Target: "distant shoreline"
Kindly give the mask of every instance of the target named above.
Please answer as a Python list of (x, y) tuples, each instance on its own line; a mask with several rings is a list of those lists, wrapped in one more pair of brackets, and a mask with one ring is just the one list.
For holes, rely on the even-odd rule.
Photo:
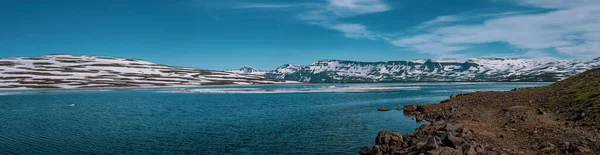
[(237, 86), (241, 87), (248, 86), (253, 86), (286, 85), (302, 85), (325, 84), (336, 84), (340, 85), (347, 84), (405, 84), (428, 83), (556, 83), (554, 82), (511, 82), (507, 81), (501, 82), (480, 82), (482, 81), (476, 82), (444, 82), (439, 81), (435, 82), (385, 82), (363, 83), (289, 83), (267, 84), (258, 84), (242, 85), (236, 84), (214, 85), (184, 85), (162, 86), (149, 86), (127, 87), (105, 87), (83, 88), (21, 88), (23, 87), (15, 88), (0, 88), (0, 91), (17, 90), (64, 90), (87, 89), (108, 89), (106, 88), (115, 89), (124, 89), (157, 88), (192, 88), (196, 87), (200, 88), (205, 87), (233, 86)]

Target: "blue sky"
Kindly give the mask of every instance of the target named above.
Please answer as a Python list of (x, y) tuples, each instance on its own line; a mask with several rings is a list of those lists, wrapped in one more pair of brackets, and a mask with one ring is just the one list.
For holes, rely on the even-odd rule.
[(320, 59), (337, 59), (371, 61), (404, 60), (447, 57), (465, 58), (470, 57), (502, 57), (544, 59), (592, 59), (600, 56), (600, 1), (590, 0), (396, 0), (113, 0), (93, 1), (71, 0), (2, 0), (0, 4), (0, 57), (19, 56), (36, 56), (55, 53), (84, 54), (137, 58), (163, 64), (214, 69), (228, 69), (248, 65), (263, 69), (273, 69), (285, 63), (307, 64)]

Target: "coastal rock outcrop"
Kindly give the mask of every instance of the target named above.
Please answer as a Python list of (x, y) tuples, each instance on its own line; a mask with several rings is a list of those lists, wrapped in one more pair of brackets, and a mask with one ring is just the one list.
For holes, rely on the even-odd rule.
[(405, 113), (411, 113), (416, 111), (417, 109), (417, 105), (411, 104), (413, 105), (405, 105), (404, 108), (403, 107)]
[(403, 136), (398, 132), (381, 131), (376, 138), (376, 145), (372, 147), (364, 147), (359, 153), (363, 155), (399, 154), (417, 154), (424, 153), (422, 154), (441, 155), (446, 154), (450, 155), (461, 154), (467, 154), (486, 153), (484, 147), (471, 140), (467, 133), (471, 132), (460, 124), (456, 124), (444, 123), (444, 121), (440, 121), (430, 124), (421, 126), (414, 133)]
[(381, 145), (366, 147), (360, 153), (364, 155), (381, 154), (400, 154), (421, 155), (460, 154), (469, 155), (492, 154), (600, 154), (600, 69), (594, 69), (545, 87), (525, 88), (516, 89), (512, 91), (477, 92), (453, 96), (451, 99), (443, 100), (438, 104), (404, 105), (404, 113), (413, 116), (418, 120), (425, 120), (433, 123), (420, 126), (413, 133), (402, 135), (403, 140), (393, 144)]
[(410, 104), (408, 105), (404, 105), (404, 113), (407, 114), (412, 115), (416, 113), (419, 113), (424, 112), (425, 109), (424, 106), (415, 104)]

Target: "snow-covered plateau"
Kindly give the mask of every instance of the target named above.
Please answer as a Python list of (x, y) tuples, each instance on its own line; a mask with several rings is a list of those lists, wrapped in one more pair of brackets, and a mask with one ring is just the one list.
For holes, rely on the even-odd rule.
[(182, 67), (177, 67), (162, 65), (136, 59), (117, 58), (97, 56), (67, 55), (46, 55), (48, 56), (34, 57), (4, 58), (0, 59), (0, 89), (45, 88), (86, 88), (109, 87), (148, 87), (173, 86), (227, 85), (274, 84), (289, 83), (300, 83), (298, 82), (269, 78), (262, 75), (253, 75)]
[(472, 58), (470, 59), (425, 59), (409, 61), (365, 62), (337, 60), (321, 60), (306, 66), (287, 64), (271, 71), (262, 71), (249, 67), (245, 67), (239, 70), (229, 70), (229, 72), (250, 75), (262, 75), (277, 79), (318, 83), (347, 83), (370, 82), (424, 82), (447, 81), (499, 82), (510, 81), (521, 81), (534, 82), (539, 81), (552, 82), (564, 79), (570, 76), (595, 68), (600, 68), (600, 58), (588, 61), (582, 60), (547, 60), (525, 59), (489, 58)]

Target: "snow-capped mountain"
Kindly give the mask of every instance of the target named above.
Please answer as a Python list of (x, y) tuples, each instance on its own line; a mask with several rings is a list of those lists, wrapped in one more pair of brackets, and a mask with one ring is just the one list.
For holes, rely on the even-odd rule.
[(244, 66), (239, 69), (233, 70), (224, 70), (227, 72), (239, 74), (252, 75), (263, 75), (267, 73), (268, 72), (258, 70), (258, 69), (252, 67), (246, 66)]
[[(286, 79), (287, 74), (288, 75), (291, 75), (300, 71), (303, 69), (303, 66), (298, 65), (294, 64), (285, 64), (272, 71), (266, 73), (265, 76), (277, 79)], [(295, 80), (293, 81), (297, 81), (299, 80)]]
[(349, 61), (339, 60), (324, 60), (318, 61), (307, 66), (291, 65), (285, 65), (263, 75), (274, 78), (307, 82), (343, 83), (366, 82), (402, 82), (425, 81), (557, 81), (593, 68), (600, 68), (600, 60), (582, 61), (584, 60), (540, 60), (518, 59), (492, 58), (474, 58), (470, 59), (428, 59), (408, 61), (368, 62)]
[(227, 72), (206, 70), (194, 68), (176, 67), (162, 65), (136, 59), (113, 58), (109, 57), (93, 56), (63, 55), (49, 55), (38, 57), (4, 58), (0, 59), (0, 88), (4, 89), (11, 88), (82, 88), (105, 87), (133, 87), (156, 86), (184, 86), (207, 85), (244, 84), (265, 84), (288, 83), (299, 83), (276, 79), (268, 78), (261, 75), (255, 75), (239, 74)]

